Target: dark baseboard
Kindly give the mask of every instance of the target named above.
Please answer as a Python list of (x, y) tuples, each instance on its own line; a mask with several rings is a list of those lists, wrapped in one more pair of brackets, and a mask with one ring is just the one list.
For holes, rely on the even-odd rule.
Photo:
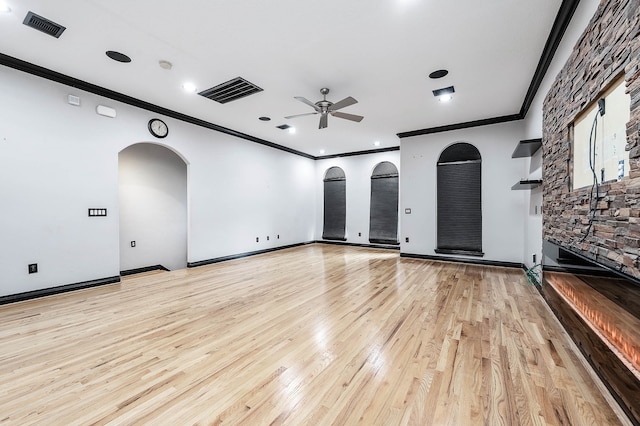
[(187, 265), (188, 268), (203, 266), (216, 263), (267, 253), (300, 246), (314, 244), (328, 244), (359, 247), (398, 250), (399, 250), (399, 246), (386, 245), (364, 244), (349, 243), (332, 240), (317, 240), (283, 246), (262, 250), (242, 253), (194, 262), (189, 262)]
[(215, 258), (198, 261), (194, 262), (188, 262), (187, 265), (188, 268), (198, 267), (221, 262), (242, 258), (281, 250), (300, 246), (305, 245), (311, 244), (314, 242), (303, 242), (289, 245), (276, 247), (267, 249), (249, 252), (242, 253)]
[(338, 245), (358, 247), (371, 248), (387, 249), (394, 250), (398, 250), (400, 249), (399, 245), (379, 244), (367, 244), (357, 243), (343, 242), (332, 240), (317, 240), (313, 243), (327, 244)]
[(400, 256), (403, 257), (450, 262), (467, 263), (488, 266), (493, 266), (515, 268), (523, 269), (525, 267), (523, 263), (510, 262), (479, 259), (460, 258), (447, 256), (439, 256), (418, 254), (406, 253), (401, 253)]
[(376, 239), (371, 239), (368, 241), (372, 244), (381, 244), (395, 246), (399, 246), (400, 243), (397, 241), (392, 240)]
[(0, 297), (0, 305), (6, 304), (53, 295), (72, 291), (82, 289), (99, 286), (116, 283), (120, 282), (120, 276), (114, 276), (105, 278), (87, 281), (71, 284), (37, 290)]
[(159, 270), (166, 271), (171, 271), (165, 267), (161, 265), (154, 265), (152, 266), (138, 268), (122, 271), (120, 272), (120, 276), (126, 276), (131, 275), (148, 272)]
[(483, 257), (485, 252), (468, 250), (454, 249), (442, 249), (438, 248), (434, 250), (434, 251), (439, 254), (463, 255), (468, 256)]

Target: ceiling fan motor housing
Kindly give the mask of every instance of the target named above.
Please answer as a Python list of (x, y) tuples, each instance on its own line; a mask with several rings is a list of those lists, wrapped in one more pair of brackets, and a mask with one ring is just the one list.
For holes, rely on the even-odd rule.
[(321, 100), (321, 101), (316, 102), (316, 104), (320, 109), (321, 114), (327, 114), (329, 111), (329, 107), (334, 104), (333, 103), (329, 101), (325, 100)]
[(294, 98), (314, 108), (315, 112), (294, 115), (285, 117), (287, 119), (306, 115), (321, 114), (319, 128), (322, 129), (327, 127), (328, 120), (328, 116), (331, 115), (335, 117), (357, 122), (360, 122), (364, 117), (352, 114), (344, 113), (338, 110), (357, 103), (357, 100), (351, 97), (348, 97), (336, 103), (326, 100), (326, 96), (329, 92), (329, 88), (322, 88), (320, 91), (323, 96), (323, 99), (314, 103), (303, 97), (296, 96)]

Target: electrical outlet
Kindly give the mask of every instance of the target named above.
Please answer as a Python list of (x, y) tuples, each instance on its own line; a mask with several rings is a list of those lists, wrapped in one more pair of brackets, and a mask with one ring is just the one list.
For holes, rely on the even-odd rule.
[(131, 247), (136, 247), (136, 241), (131, 241), (130, 244)]
[(38, 267), (37, 263), (33, 263), (35, 264), (29, 264), (28, 266), (28, 270), (29, 274), (36, 273), (38, 272)]
[(278, 233), (277, 238), (278, 240), (280, 237)]
[(358, 235), (360, 238), (362, 236), (361, 232), (359, 232)]
[(268, 242), (270, 239), (270, 237), (268, 236), (266, 238)]
[(406, 237), (405, 240), (406, 243), (409, 243), (409, 237)]
[(535, 265), (537, 257), (536, 254), (533, 254), (532, 257), (533, 262)]
[(259, 237), (256, 237), (256, 242), (259, 242)]

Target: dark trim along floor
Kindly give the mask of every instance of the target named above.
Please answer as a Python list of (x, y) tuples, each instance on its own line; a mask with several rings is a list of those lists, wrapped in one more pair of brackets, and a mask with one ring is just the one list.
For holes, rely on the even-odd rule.
[(10, 295), (0, 297), (0, 305), (38, 298), (72, 291), (86, 288), (99, 286), (116, 283), (120, 282), (120, 276), (114, 276), (105, 278), (87, 281), (43, 289), (26, 292)]
[[(53, 295), (91, 287), (106, 285), (120, 282), (120, 276), (110, 277), (54, 287), (27, 292), (4, 296), (0, 296), (0, 305), (6, 304)], [(188, 263), (187, 268), (203, 266), (235, 259), (243, 258), (265, 253), (311, 244), (327, 244), (393, 250), (400, 250), (399, 246), (375, 244), (363, 244), (321, 240), (317, 240), (244, 253)], [(526, 267), (522, 264), (507, 262), (476, 259), (467, 259), (444, 256), (438, 256), (404, 253), (400, 253), (400, 257), (416, 258), (421, 259), (468, 263), (489, 266), (524, 268)], [(151, 271), (154, 270), (163, 270), (167, 271), (169, 270), (161, 265), (156, 265), (143, 268), (138, 268), (121, 272), (122, 276)]]
[(220, 262), (257, 255), (280, 250), (299, 246), (319, 243), (320, 244), (328, 244), (352, 246), (356, 247), (377, 248), (399, 250), (398, 246), (375, 244), (362, 244), (343, 242), (328, 240), (317, 240), (294, 244), (267, 249), (242, 253), (210, 259), (188, 263), (187, 267), (197, 267)]
[(160, 270), (161, 271), (170, 271), (170, 270), (163, 266), (158, 264), (158, 265), (149, 266), (145, 267), (137, 268), (132, 269), (123, 271), (120, 272), (120, 276), (125, 276), (137, 274), (154, 271)]
[(381, 244), (371, 244), (355, 243), (345, 242), (333, 240), (317, 240), (313, 243), (325, 244), (338, 245), (343, 245), (357, 247), (373, 248), (377, 248), (394, 250), (398, 250), (401, 248), (397, 245)]
[(249, 252), (242, 253), (204, 260), (193, 262), (188, 262), (187, 267), (189, 268), (203, 266), (230, 260), (248, 257), (252, 256), (276, 251), (300, 246), (305, 245), (312, 244), (312, 242), (302, 242), (304, 243), (299, 243), (260, 250)]
[(404, 257), (421, 259), (450, 262), (467, 263), (488, 266), (508, 267), (513, 268), (525, 269), (525, 265), (521, 263), (489, 260), (481, 259), (460, 258), (447, 256), (424, 255), (420, 254), (404, 253), (400, 253), (400, 257)]

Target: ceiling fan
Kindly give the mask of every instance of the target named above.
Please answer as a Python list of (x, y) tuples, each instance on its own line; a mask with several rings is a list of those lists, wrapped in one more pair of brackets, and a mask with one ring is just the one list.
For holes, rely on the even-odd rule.
[(319, 129), (326, 128), (328, 123), (328, 115), (353, 121), (359, 122), (365, 117), (357, 115), (340, 112), (338, 110), (357, 103), (358, 101), (352, 97), (348, 97), (338, 102), (334, 103), (326, 100), (326, 96), (329, 92), (329, 88), (322, 88), (320, 91), (324, 99), (314, 103), (303, 97), (297, 96), (294, 98), (314, 108), (315, 112), (286, 116), (285, 119), (287, 119), (309, 115), (321, 114), (319, 125)]

